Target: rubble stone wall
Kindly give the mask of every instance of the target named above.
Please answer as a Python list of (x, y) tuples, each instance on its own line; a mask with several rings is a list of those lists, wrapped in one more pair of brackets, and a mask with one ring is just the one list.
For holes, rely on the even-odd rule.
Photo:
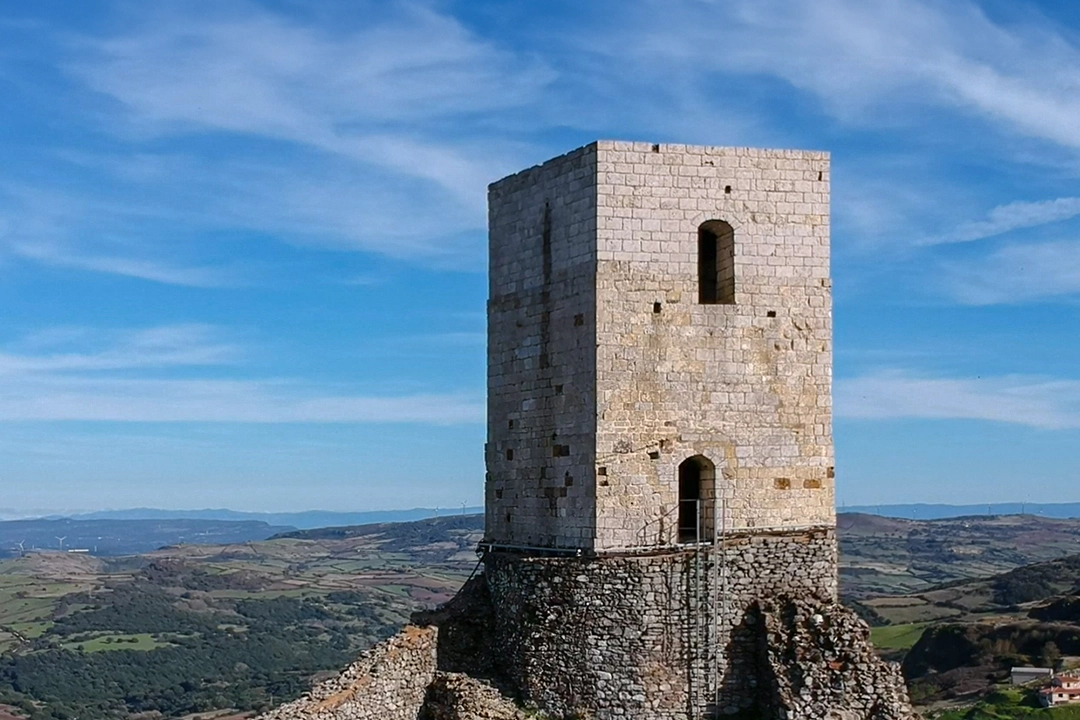
[(836, 598), (835, 531), (827, 527), (809, 531), (728, 536), (722, 548), (589, 558), (541, 558), (489, 552), (485, 572), (495, 618), (495, 654), (500, 666), (524, 699), (556, 715), (583, 712), (599, 719), (627, 716), (645, 720), (727, 714), (752, 710), (758, 703), (758, 631), (747, 612), (757, 599), (791, 595), (832, 601)]
[(911, 708), (907, 689), (898, 665), (881, 661), (873, 651), (868, 627), (854, 612), (834, 603), (823, 603), (790, 598), (766, 600), (756, 603), (750, 612), (760, 629), (758, 635), (761, 714), (763, 718), (810, 720), (914, 720), (919, 717)]
[(436, 672), (436, 655), (438, 630), (435, 626), (425, 627), (407, 626), (402, 632), (370, 649), (338, 677), (319, 685), (310, 693), (263, 716), (264, 720), (416, 720)]

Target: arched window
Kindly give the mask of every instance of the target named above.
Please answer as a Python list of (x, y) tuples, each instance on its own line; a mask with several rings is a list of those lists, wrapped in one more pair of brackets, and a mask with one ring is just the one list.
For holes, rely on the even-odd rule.
[(713, 509), (715, 494), (715, 466), (709, 459), (699, 455), (684, 460), (678, 467), (678, 481), (679, 485), (678, 502), (678, 543), (691, 543), (711, 541), (713, 530)]
[(721, 220), (708, 220), (699, 227), (698, 238), (699, 304), (735, 304), (734, 232), (730, 224)]

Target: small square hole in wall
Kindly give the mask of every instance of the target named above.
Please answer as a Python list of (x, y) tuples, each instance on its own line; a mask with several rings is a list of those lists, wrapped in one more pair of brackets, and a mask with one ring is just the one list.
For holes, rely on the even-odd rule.
[(512, 523), (512, 514), (507, 512), (506, 517), (506, 521), (509, 525), (510, 524)]
[(732, 186), (728, 185), (727, 184), (724, 189), (725, 194), (731, 194), (732, 190)]
[(500, 488), (499, 490), (495, 490), (495, 498), (498, 499), (502, 499), (503, 495), (503, 492)]
[(606, 476), (607, 474), (607, 470), (606, 466), (600, 466), (597, 471), (598, 476)]
[(507, 449), (505, 454), (506, 458), (508, 461), (512, 461), (514, 458), (514, 451), (511, 449)]
[(648, 455), (650, 459), (656, 460), (660, 458), (660, 453), (657, 449), (653, 451), (648, 451)]
[(564, 486), (568, 487), (572, 486), (574, 482), (574, 477), (567, 472), (564, 476)]
[(652, 147), (652, 152), (656, 153), (660, 152), (660, 145), (658, 144), (653, 144)]
[(814, 478), (804, 480), (803, 487), (807, 489), (819, 489), (822, 487), (822, 483), (821, 479)]
[(561, 395), (563, 392), (563, 387), (565, 387), (561, 384), (559, 384), (554, 386), (554, 390), (556, 395)]
[(827, 468), (827, 476), (830, 480), (831, 479), (835, 478), (835, 467), (831, 466)]
[(822, 181), (823, 179), (823, 172), (821, 171), (819, 171), (818, 176), (818, 181)]
[(657, 314), (661, 313), (662, 308), (662, 304), (659, 302), (654, 302), (653, 305), (653, 314)]
[(579, 313), (574, 316), (574, 326), (584, 326), (584, 313)]
[(776, 318), (777, 314), (775, 310), (769, 310), (771, 311), (767, 311), (767, 317), (772, 318)]
[(776, 489), (782, 490), (786, 490), (790, 489), (791, 485), (791, 480), (788, 478), (776, 478), (774, 481), (774, 485)]
[(511, 419), (512, 420), (508, 420), (508, 429), (514, 429), (515, 425), (515, 421)]

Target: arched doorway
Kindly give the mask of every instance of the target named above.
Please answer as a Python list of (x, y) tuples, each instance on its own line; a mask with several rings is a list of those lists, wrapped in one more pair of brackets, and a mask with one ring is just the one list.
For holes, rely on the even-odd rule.
[(678, 466), (678, 543), (693, 543), (711, 541), (713, 530), (712, 516), (715, 493), (715, 465), (704, 456), (698, 455), (686, 459)]

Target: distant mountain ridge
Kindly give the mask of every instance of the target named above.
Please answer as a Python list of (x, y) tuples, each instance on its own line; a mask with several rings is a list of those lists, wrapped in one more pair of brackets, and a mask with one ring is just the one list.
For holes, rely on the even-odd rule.
[(295, 530), (295, 526), (275, 525), (255, 520), (233, 521), (170, 518), (162, 519), (94, 519), (46, 518), (40, 519), (5, 521), (0, 522), (0, 558), (17, 556), (26, 551), (43, 550), (81, 551), (100, 556), (132, 555), (149, 552), (164, 546), (187, 544), (206, 545), (222, 545), (260, 541), (281, 533)]
[(407, 522), (445, 516), (482, 513), (484, 508), (475, 506), (459, 508), (418, 508), (399, 510), (346, 512), (314, 510), (310, 511), (269, 513), (238, 511), (226, 509), (170, 510), (143, 508), (101, 511), (71, 515), (70, 519), (81, 520), (175, 520), (256, 521), (278, 526), (288, 526), (299, 530), (333, 527), (365, 525), (392, 522)]
[(1080, 502), (1072, 503), (1035, 503), (1031, 502), (1015, 503), (991, 503), (959, 505), (918, 503), (905, 504), (855, 505), (839, 507), (838, 511), (846, 513), (860, 513), (915, 520), (932, 520), (970, 516), (1031, 515), (1062, 519), (1080, 518)]
[[(316, 510), (297, 512), (254, 512), (225, 509), (171, 510), (148, 508), (108, 510), (68, 515), (50, 515), (49, 518), (68, 517), (79, 520), (111, 519), (120, 520), (159, 520), (182, 519), (228, 521), (261, 521), (271, 525), (290, 526), (300, 530), (422, 520), (442, 516), (483, 513), (483, 506), (468, 506), (463, 509), (459, 506), (448, 508), (417, 508), (398, 510), (364, 511), (348, 512)], [(1038, 503), (1015, 502), (1011, 503), (965, 504), (918, 503), (863, 505), (847, 505), (837, 508), (841, 513), (860, 513), (906, 519), (929, 520), (971, 516), (988, 516), (1028, 514), (1061, 519), (1080, 518), (1080, 502), (1068, 503)]]

